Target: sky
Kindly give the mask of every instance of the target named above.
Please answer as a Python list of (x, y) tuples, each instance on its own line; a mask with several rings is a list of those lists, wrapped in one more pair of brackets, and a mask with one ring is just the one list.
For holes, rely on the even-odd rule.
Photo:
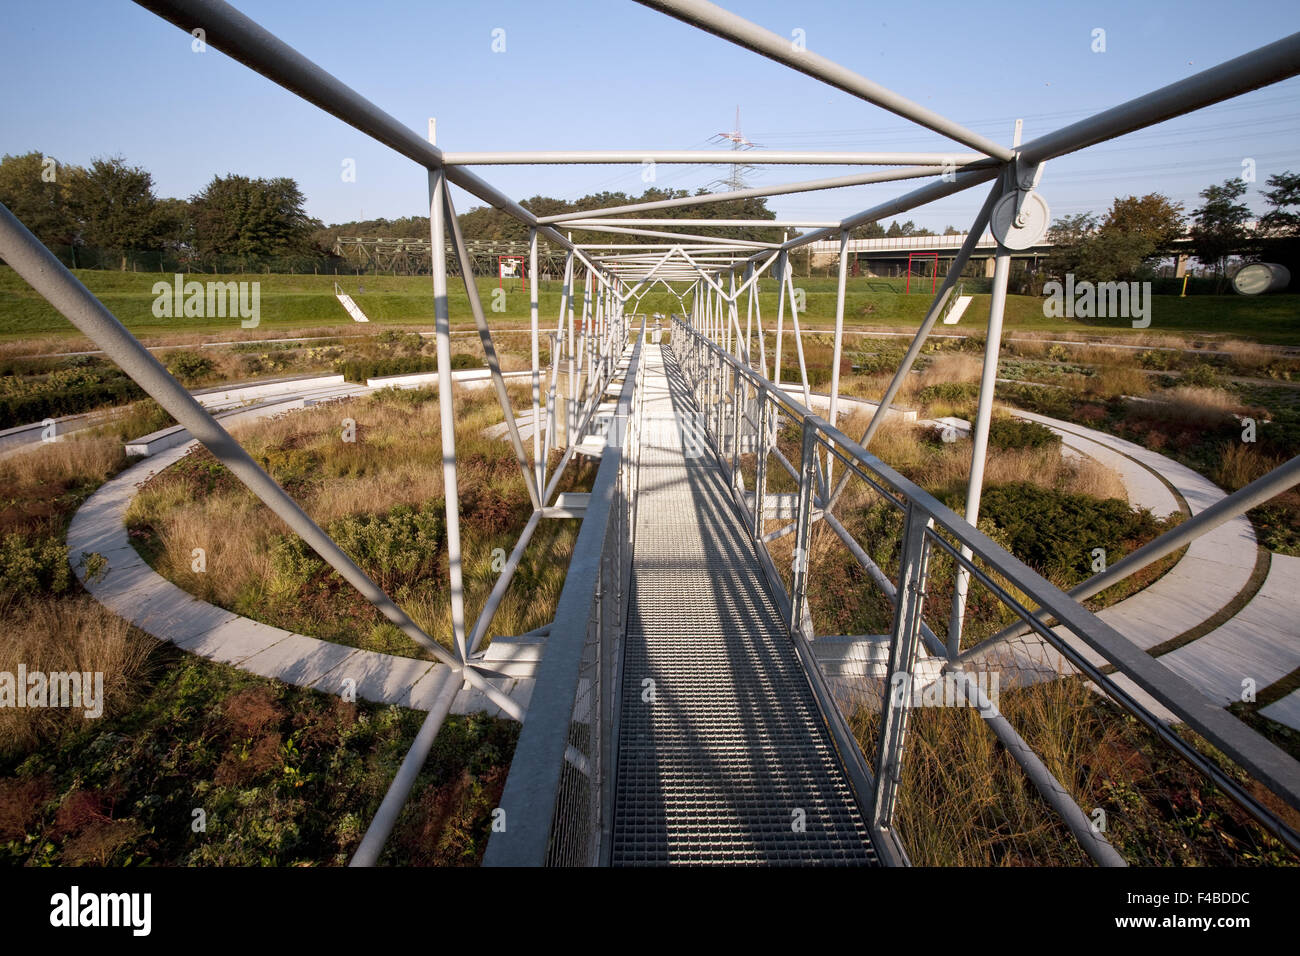
[[(758, 148), (836, 150), (953, 150), (952, 141), (816, 80), (628, 0), (429, 2), (425, 0), (241, 0), (238, 9), (423, 136), (436, 116), (439, 146), (447, 150), (717, 148), (710, 138), (733, 127), (738, 106), (743, 134)], [(327, 223), (428, 214), (425, 171), (212, 48), (195, 53), (191, 36), (127, 0), (2, 0), (0, 32), (0, 153), (40, 152), (74, 164), (117, 154), (152, 171), (158, 196), (189, 197), (219, 174), (295, 178), (306, 195), (309, 214)], [(807, 47), (987, 137), (1010, 145), (1015, 119), (1023, 118), (1026, 141), (1300, 30), (1300, 4), (1285, 2), (1182, 2), (866, 3), (861, 0), (725, 0), (723, 7), (786, 37), (801, 29)], [(1300, 168), (1300, 77), (1047, 163), (1039, 189), (1054, 216), (1105, 211), (1115, 196), (1161, 192), (1193, 209), (1200, 189), (1255, 170), (1247, 201), (1259, 213), (1268, 175)], [(601, 189), (639, 194), (645, 187), (640, 166), (480, 167), (479, 175), (516, 200), (540, 194), (572, 199)], [(838, 219), (923, 184), (912, 180), (768, 199), (781, 218)], [(978, 187), (900, 217), (936, 231), (972, 220), (986, 191)], [(725, 167), (659, 166), (655, 186), (697, 190), (724, 175)], [(747, 177), (754, 186), (851, 173), (845, 167), (759, 167)], [(455, 189), (458, 212), (481, 202)], [(354, 161), (355, 182), (342, 175), (347, 160)]]

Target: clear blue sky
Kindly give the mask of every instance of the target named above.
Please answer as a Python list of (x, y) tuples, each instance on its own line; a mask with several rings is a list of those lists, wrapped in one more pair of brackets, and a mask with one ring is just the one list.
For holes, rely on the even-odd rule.
[[(239, 9), (421, 134), (434, 115), (444, 149), (701, 148), (717, 132), (731, 129), (739, 105), (744, 133), (759, 146), (783, 149), (950, 149), (944, 138), (685, 24), (624, 0), (447, 3), (422, 0), (242, 0)], [(0, 42), (0, 153), (39, 150), (74, 164), (117, 153), (153, 172), (159, 196), (190, 196), (219, 173), (294, 177), (307, 195), (309, 213), (327, 222), (427, 213), (425, 176), (419, 168), (214, 50), (194, 54), (188, 35), (126, 0), (8, 0)], [(1015, 117), (1024, 117), (1026, 140), (1300, 30), (1300, 4), (1289, 2), (1136, 2), (867, 4), (859, 0), (728, 0), (722, 5), (784, 36), (803, 29), (809, 48), (998, 141), (1009, 142)], [(1300, 169), (1300, 82), (1298, 78), (1048, 164), (1041, 188), (1055, 215), (1106, 208), (1115, 195), (1161, 191), (1194, 207), (1199, 189), (1241, 174), (1243, 157), (1257, 161), (1250, 204), (1262, 210), (1256, 189), (1274, 172)], [(541, 194), (572, 198), (600, 189), (641, 192), (640, 167), (488, 167), (481, 175), (516, 199)], [(915, 187), (915, 183), (867, 186), (768, 200), (781, 216), (834, 219)], [(981, 200), (974, 189), (910, 215), (918, 224), (936, 228), (969, 221)], [(658, 185), (695, 189), (718, 178), (715, 168), (660, 166)], [(843, 169), (761, 167), (750, 178), (754, 185), (837, 174)], [(1106, 30), (1106, 52), (1091, 52), (1093, 28)], [(492, 53), (492, 30), (506, 30), (506, 52)], [(341, 181), (345, 158), (356, 160), (356, 183)], [(460, 211), (474, 203), (458, 193)]]

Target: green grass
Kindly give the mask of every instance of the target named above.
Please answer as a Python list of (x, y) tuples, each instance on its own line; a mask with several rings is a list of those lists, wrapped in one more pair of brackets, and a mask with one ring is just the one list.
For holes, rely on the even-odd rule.
[[(1300, 344), (1300, 295), (1276, 295), (1253, 298), (1230, 296), (1160, 296), (1153, 298), (1151, 332), (1244, 337), (1272, 344)], [(184, 333), (228, 333), (233, 337), (247, 336), (238, 319), (179, 318), (159, 319), (152, 314), (153, 283), (171, 279), (171, 274), (79, 270), (75, 273), (137, 337)], [(215, 276), (193, 275), (195, 281), (257, 281), (261, 283), (261, 331), (351, 324), (333, 293), (335, 275), (246, 275)], [(431, 280), (426, 276), (348, 276), (338, 281), (375, 323), (430, 326), (434, 320)], [(931, 299), (928, 290), (903, 294), (884, 291), (890, 281), (860, 277), (849, 280), (844, 317), (849, 326), (913, 327), (920, 323)], [(70, 325), (6, 266), (0, 269), (0, 340), (34, 334), (73, 333)], [(1046, 319), (1039, 297), (1008, 296), (1005, 324), (1008, 330), (1079, 332), (1122, 336), (1135, 333), (1129, 320)], [(834, 321), (836, 280), (814, 277), (795, 279), (807, 300), (806, 322), (811, 325)], [(490, 320), (512, 324), (528, 320), (528, 295), (515, 283), (506, 283), (505, 312), (490, 312), (497, 279), (483, 276), (476, 281)], [(449, 283), (449, 308), (456, 324), (469, 324), (470, 312), (462, 284), (454, 276)], [(659, 289), (644, 296), (638, 309), (646, 313), (681, 311), (677, 299)], [(550, 280), (540, 290), (539, 309), (549, 323), (559, 312), (561, 281)], [(988, 309), (988, 295), (977, 295), (957, 331), (978, 329)], [(776, 285), (771, 279), (760, 281), (760, 303), (769, 322), (776, 312)]]

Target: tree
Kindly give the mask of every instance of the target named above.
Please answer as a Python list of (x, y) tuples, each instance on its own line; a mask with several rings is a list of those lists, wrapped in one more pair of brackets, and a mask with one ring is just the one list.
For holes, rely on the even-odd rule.
[(1266, 183), (1273, 189), (1261, 191), (1270, 209), (1260, 218), (1260, 229), (1276, 235), (1289, 236), (1300, 236), (1300, 183), (1300, 173), (1286, 172), (1270, 176)]
[(1205, 204), (1192, 212), (1191, 245), (1193, 253), (1202, 263), (1213, 266), (1217, 279), (1217, 291), (1222, 293), (1226, 276), (1226, 266), (1229, 256), (1246, 251), (1248, 239), (1244, 224), (1251, 216), (1250, 208), (1238, 201), (1246, 192), (1246, 184), (1239, 177), (1225, 181), (1222, 185), (1208, 187), (1199, 193)]
[(1172, 241), (1180, 237), (1184, 230), (1183, 204), (1173, 202), (1168, 197), (1158, 193), (1152, 193), (1139, 198), (1131, 195), (1125, 198), (1116, 198), (1100, 228), (1104, 232), (1117, 232), (1142, 238), (1148, 241), (1154, 250), (1166, 249)]
[(1055, 219), (1048, 231), (1047, 238), (1052, 246), (1052, 250), (1045, 259), (1045, 268), (1051, 273), (1062, 276), (1068, 273), (1075, 273), (1082, 256), (1083, 245), (1097, 230), (1099, 223), (1097, 217), (1090, 213), (1079, 213)]
[(74, 168), (69, 178), (69, 205), (80, 225), (80, 237), (84, 244), (121, 253), (121, 269), (126, 270), (130, 251), (157, 248), (165, 224), (160, 217), (151, 174), (142, 167), (129, 166), (121, 156), (95, 159), (89, 169)]
[(77, 168), (59, 163), (37, 151), (21, 155), (5, 155), (0, 161), (0, 200), (46, 247), (69, 246), (76, 241), (77, 225), (68, 203), (68, 186), (70, 177)]
[(215, 177), (201, 193), (191, 197), (196, 248), (201, 255), (276, 256), (312, 253), (311, 234), (322, 225), (308, 216), (304, 209), (305, 198), (292, 178), (255, 179), (232, 174), (225, 177)]
[(856, 227), (850, 231), (850, 239), (868, 239), (883, 238), (886, 234), (886, 230), (878, 222), (872, 221)]

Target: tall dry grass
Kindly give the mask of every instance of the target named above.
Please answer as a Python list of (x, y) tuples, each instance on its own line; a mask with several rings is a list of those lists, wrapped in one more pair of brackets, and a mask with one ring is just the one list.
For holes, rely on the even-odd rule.
[(1232, 442), (1223, 445), (1221, 455), (1211, 475), (1215, 482), (1230, 492), (1234, 492), (1256, 480), (1284, 463), (1284, 458), (1263, 452), (1254, 443)]
[(1241, 406), (1226, 389), (1191, 386), (1179, 386), (1161, 391), (1155, 401), (1143, 404), (1134, 409), (1140, 416), (1166, 422), (1199, 427), (1219, 425), (1227, 421)]
[[(127, 709), (135, 698), (140, 677), (157, 642), (87, 596), (18, 601), (0, 610), (0, 671), (16, 675), (20, 664), (29, 672), (99, 672), (103, 674), (103, 717), (110, 717)], [(34, 708), (0, 707), (0, 753), (19, 753), (83, 727), (92, 719), (85, 716), (85, 708)]]
[[(208, 601), (278, 626), (392, 653), (418, 653), (418, 649), (347, 589), (335, 596), (317, 575), (306, 590), (299, 573), (280, 563), (276, 549), (289, 530), (238, 484), (223, 476), (213, 491), (203, 493), (206, 470), (182, 465), (146, 485), (128, 508), (127, 525), (141, 530), (156, 570), (180, 587)], [(385, 516), (400, 505), (419, 510), (444, 496), (439, 404), (432, 393), (391, 392), (314, 407), (236, 429), (235, 434), (253, 457), (267, 465), (316, 522), (325, 528), (359, 516)], [(484, 389), (457, 393), (456, 419), (467, 618), (472, 622), (500, 573), (493, 565), (493, 548), (510, 549), (519, 530), (511, 515), (528, 512), (522, 478), (505, 441), (484, 436), (484, 430), (502, 419), (494, 392)], [(576, 534), (573, 523), (544, 522), (524, 555), (523, 586), (509, 591), (494, 620), (492, 634), (519, 633), (545, 624), (553, 614)], [(451, 612), (444, 571), (432, 578), (404, 581), (392, 595), (429, 634), (451, 635)], [(532, 403), (528, 384), (507, 387), (513, 407), (524, 410)], [(356, 422), (356, 442), (342, 441), (343, 419)], [(196, 571), (191, 554), (196, 547), (204, 548), (206, 565)], [(572, 465), (564, 487), (570, 488), (583, 469)]]
[[(1043, 488), (1096, 497), (1128, 500), (1124, 485), (1113, 471), (1091, 458), (1076, 458), (1063, 456), (1058, 445), (1035, 449), (989, 449), (985, 467), (985, 484), (1029, 483)], [(887, 421), (877, 432), (868, 450), (907, 477), (926, 488), (936, 491), (964, 487), (970, 472), (970, 442), (963, 440), (937, 447), (928, 437), (923, 426)], [(869, 414), (859, 412), (850, 420), (845, 431), (860, 436), (870, 419)]]
[(958, 383), (979, 381), (982, 373), (982, 359), (973, 353), (949, 351), (934, 354), (925, 369), (917, 376), (909, 376), (909, 381), (915, 378), (915, 384), (911, 387), (913, 391), (932, 385), (951, 382)]

